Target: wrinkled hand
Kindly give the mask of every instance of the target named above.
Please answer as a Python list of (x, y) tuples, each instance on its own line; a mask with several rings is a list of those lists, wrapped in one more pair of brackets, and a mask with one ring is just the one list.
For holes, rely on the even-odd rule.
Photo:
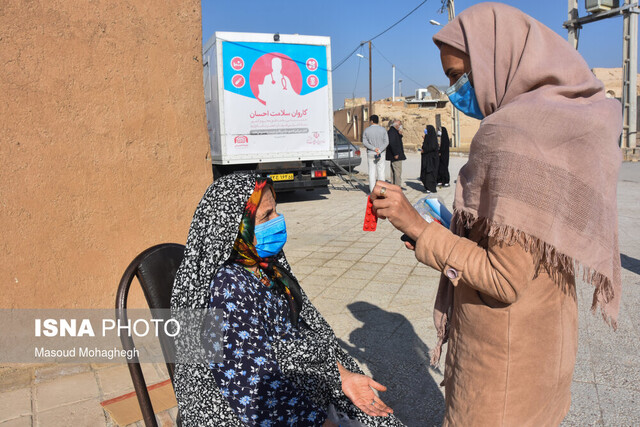
[(343, 392), (353, 403), (357, 407), (370, 416), (387, 416), (394, 411), (378, 398), (372, 389), (380, 391), (386, 391), (386, 387), (378, 383), (368, 376), (354, 373), (342, 368), (340, 371)]
[[(413, 240), (416, 241), (428, 224), (413, 207), (402, 191), (401, 187), (378, 180), (370, 196), (373, 204), (373, 207), (378, 218), (387, 219), (400, 231), (404, 233)], [(383, 196), (381, 193), (383, 187), (386, 189)], [(413, 249), (413, 246), (407, 244), (408, 249)]]

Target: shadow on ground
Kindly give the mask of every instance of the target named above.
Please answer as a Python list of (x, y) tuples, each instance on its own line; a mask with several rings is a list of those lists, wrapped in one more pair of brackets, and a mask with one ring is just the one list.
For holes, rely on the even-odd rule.
[(331, 173), (333, 177), (330, 181), (330, 185), (329, 186), (330, 190), (345, 191), (361, 191), (368, 195), (369, 191), (368, 180), (368, 175), (361, 173), (355, 169), (352, 170), (350, 176), (346, 168), (342, 176)]
[(640, 260), (637, 259), (626, 255), (621, 253), (621, 264), (622, 268), (637, 274), (640, 274)]
[(277, 192), (277, 198), (276, 196), (277, 203), (288, 203), (305, 201), (324, 200), (328, 199), (327, 195), (330, 195), (330, 191), (326, 188), (315, 188), (317, 189), (307, 190), (283, 191)]
[(368, 185), (366, 185), (355, 182), (352, 185), (347, 182), (343, 181), (338, 181), (330, 187), (330, 191), (357, 191), (362, 192), (367, 195), (369, 194), (369, 189)]
[(405, 185), (417, 191), (424, 192), (426, 193), (425, 188), (423, 184), (419, 182), (405, 181)]
[(440, 426), (444, 415), (444, 404), (443, 391), (436, 383), (429, 373), (429, 349), (415, 332), (411, 323), (401, 314), (386, 311), (367, 302), (354, 302), (347, 306), (355, 318), (364, 323), (361, 327), (353, 331), (349, 337), (350, 344), (340, 340), (341, 346), (362, 365), (366, 365), (374, 379), (387, 387), (387, 391), (381, 394), (381, 399), (394, 410), (395, 415), (408, 426)]

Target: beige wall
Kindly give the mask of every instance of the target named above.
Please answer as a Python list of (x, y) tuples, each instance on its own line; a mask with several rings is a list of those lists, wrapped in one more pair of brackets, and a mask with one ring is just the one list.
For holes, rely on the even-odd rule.
[(211, 178), (202, 85), (200, 0), (158, 2), (65, 0), (53, 1), (30, 1), (4, 0), (0, 9), (0, 119), (1, 123), (0, 168), (0, 216), (1, 231), (0, 281), (3, 293), (0, 307), (112, 307), (117, 284), (126, 266), (137, 253), (154, 244), (170, 241), (184, 243), (194, 209)]
[[(378, 100), (374, 105), (374, 109), (379, 116), (382, 124), (386, 125), (390, 119), (398, 119), (402, 121), (404, 130), (403, 137), (403, 143), (406, 149), (416, 149), (422, 145), (426, 125), (430, 124), (435, 126), (436, 122), (436, 115), (440, 113), (442, 126), (446, 127), (451, 138), (453, 131), (451, 123), (451, 106), (447, 103), (446, 108), (436, 108), (432, 109), (422, 108), (409, 108), (393, 105)], [(468, 148), (472, 139), (479, 127), (480, 121), (466, 116), (460, 112), (461, 136), (462, 148)]]
[[(363, 118), (369, 114), (365, 114), (364, 109), (369, 107), (366, 105), (357, 105), (359, 106), (347, 107), (341, 110), (334, 111), (334, 126), (338, 129), (352, 142), (361, 142), (363, 130), (370, 125), (370, 121)], [(375, 107), (373, 113), (375, 115)]]
[[(623, 79), (622, 68), (593, 68), (592, 71), (598, 79), (602, 81), (605, 86), (605, 91), (617, 98), (622, 98), (622, 91)], [(640, 74), (638, 74), (637, 82), (637, 90), (640, 94)]]
[[(453, 131), (451, 116), (451, 107), (449, 103), (443, 108), (429, 108), (406, 107), (404, 101), (394, 102), (383, 100), (373, 102), (373, 114), (378, 115), (382, 126), (387, 127), (390, 119), (398, 119), (402, 121), (404, 130), (403, 137), (403, 143), (406, 150), (415, 150), (422, 146), (426, 124), (436, 125), (436, 115), (440, 114), (442, 126), (446, 127), (451, 139)], [(334, 111), (334, 125), (353, 142), (361, 142), (362, 132), (370, 125), (369, 121), (364, 122), (360, 120), (363, 115), (361, 106)], [(479, 127), (480, 121), (460, 113), (461, 151), (468, 150), (472, 139)], [(359, 119), (357, 125), (353, 121), (347, 122), (347, 112), (351, 112), (352, 119), (356, 115)]]

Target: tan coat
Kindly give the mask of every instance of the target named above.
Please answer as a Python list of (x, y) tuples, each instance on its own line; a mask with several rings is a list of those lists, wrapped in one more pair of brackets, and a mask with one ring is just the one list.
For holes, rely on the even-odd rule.
[(574, 279), (570, 277), (566, 292), (542, 269), (537, 272), (532, 256), (519, 245), (508, 246), (482, 235), (477, 228), (472, 229), (466, 238), (458, 237), (437, 223), (428, 226), (416, 243), (416, 256), (419, 261), (452, 276), (457, 275), (452, 281), (454, 285), (454, 302), (444, 377), (446, 408), (444, 426), (556, 426), (562, 421), (570, 406), (570, 389), (577, 350), (577, 308)]

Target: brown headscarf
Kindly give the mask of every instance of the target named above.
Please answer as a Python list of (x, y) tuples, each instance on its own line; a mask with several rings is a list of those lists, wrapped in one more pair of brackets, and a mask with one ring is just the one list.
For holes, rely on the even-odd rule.
[[(585, 280), (595, 286), (592, 310), (599, 306), (604, 319), (615, 328), (621, 293), (621, 284), (616, 195), (616, 187), (621, 158), (618, 142), (621, 131), (621, 107), (618, 101), (606, 98), (603, 85), (593, 74), (580, 54), (557, 34), (539, 22), (515, 8), (500, 3), (483, 3), (468, 8), (433, 37), (436, 45), (446, 44), (469, 54), (476, 96), (485, 118), (472, 141), (468, 163), (462, 168), (457, 182), (452, 230), (459, 233), (479, 222), (485, 226), (487, 234), (505, 242), (522, 244), (544, 268), (560, 277), (567, 274), (574, 275), (582, 268)], [(453, 294), (449, 282), (442, 279), (434, 314), (440, 337), (446, 341), (445, 325)]]

